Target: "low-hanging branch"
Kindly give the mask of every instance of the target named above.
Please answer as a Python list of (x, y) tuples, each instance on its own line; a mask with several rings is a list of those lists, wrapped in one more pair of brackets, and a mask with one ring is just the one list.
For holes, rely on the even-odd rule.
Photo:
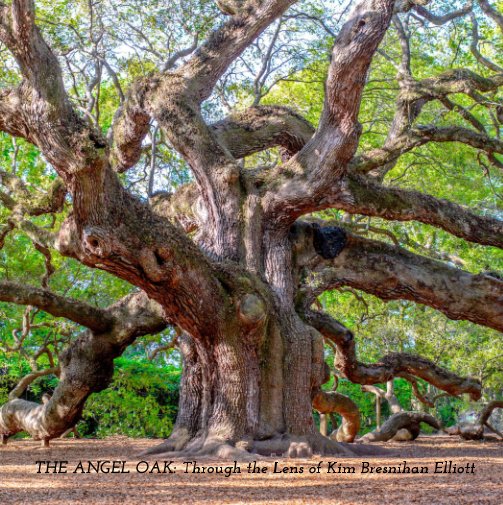
[[(312, 418), (312, 395), (320, 381), (324, 340), (315, 329), (333, 336), (343, 373), (357, 381), (376, 383), (401, 373), (412, 373), (453, 394), (480, 395), (480, 384), (444, 371), (421, 358), (392, 354), (373, 366), (357, 363), (352, 334), (332, 321), (319, 325), (315, 317), (300, 319), (294, 302), (311, 301), (321, 291), (347, 285), (386, 299), (405, 299), (427, 304), (456, 319), (464, 319), (502, 330), (503, 322), (501, 310), (502, 282), (488, 275), (472, 275), (394, 247), (350, 235), (334, 227), (331, 231), (310, 225), (309, 252), (298, 249), (293, 225), (301, 215), (328, 208), (343, 209), (355, 201), (347, 182), (363, 131), (358, 119), (367, 76), (377, 50), (388, 31), (392, 18), (413, 9), (417, 1), (360, 0), (336, 37), (329, 66), (324, 107), (317, 131), (292, 111), (273, 107), (248, 109), (212, 125), (202, 105), (232, 65), (294, 1), (290, 0), (230, 0), (218, 4), (229, 17), (174, 69), (160, 69), (133, 81), (113, 121), (113, 134), (106, 140), (99, 125), (84, 119), (65, 90), (66, 74), (36, 24), (34, 0), (12, 0), (7, 6), (0, 2), (0, 39), (19, 67), (20, 87), (0, 93), (0, 129), (34, 144), (62, 179), (73, 206), (52, 244), (60, 253), (120, 278), (142, 289), (99, 314), (84, 307), (84, 321), (73, 303), (42, 290), (26, 291), (15, 285), (5, 286), (4, 297), (14, 303), (36, 303), (52, 313), (70, 316), (89, 326), (60, 358), (61, 380), (51, 400), (44, 407), (13, 400), (0, 410), (1, 431), (8, 436), (22, 429), (45, 440), (74, 425), (89, 394), (107, 386), (115, 358), (140, 335), (164, 328), (168, 321), (182, 329), (191, 352), (184, 357), (188, 367), (182, 380), (180, 413), (175, 436), (165, 447), (188, 450), (192, 454), (241, 455), (240, 451), (284, 452), (291, 456), (341, 452), (337, 443), (317, 437)], [(142, 144), (152, 122), (193, 173), (194, 183), (173, 197), (143, 201), (127, 190), (118, 174), (140, 161)], [(395, 210), (378, 208), (379, 215), (422, 220), (481, 244), (499, 244), (500, 229), (493, 221), (459, 212), (459, 219), (469, 218), (467, 230), (453, 222), (453, 208), (447, 202), (426, 215), (421, 207), (433, 205), (428, 196), (415, 206), (397, 196), (386, 203)], [(414, 119), (403, 106), (397, 117), (397, 127), (383, 150), (395, 145), (398, 156), (408, 151), (393, 144), (407, 132), (415, 143), (456, 140), (479, 149), (495, 160), (502, 146), (480, 128), (438, 128), (410, 128)], [(411, 99), (419, 112), (423, 103), (450, 95), (462, 80), (471, 81), (462, 93), (475, 98), (500, 88), (495, 75), (485, 81), (459, 72), (456, 76), (409, 87), (415, 96), (402, 96), (402, 106)], [(283, 161), (259, 176), (239, 159), (275, 146), (284, 152)], [(402, 82), (412, 67), (405, 25), (396, 17), (394, 23), (402, 50)], [(36, 235), (25, 212), (17, 224), (9, 220), (7, 230), (14, 226)], [(0, 198), (14, 216), (18, 198), (6, 190)], [(91, 94), (87, 112), (100, 102)], [(301, 255), (309, 256), (308, 264), (297, 261)], [(364, 211), (367, 198), (357, 202)]]
[(381, 428), (365, 435), (359, 439), (359, 442), (386, 442), (392, 439), (403, 429), (407, 429), (411, 435), (413, 441), (420, 435), (420, 424), (424, 423), (438, 430), (442, 429), (441, 423), (432, 415), (422, 412), (401, 412), (393, 415), (385, 422)]
[(470, 424), (451, 427), (446, 430), (449, 435), (458, 435), (467, 440), (482, 440), (484, 437), (484, 432), (486, 427), (491, 431), (497, 434), (501, 438), (503, 439), (503, 435), (489, 424), (489, 419), (495, 409), (503, 408), (503, 400), (495, 400), (490, 402), (482, 409), (477, 418), (476, 422)]
[[(23, 430), (47, 446), (50, 439), (58, 437), (74, 426), (79, 419), (86, 400), (91, 393), (100, 391), (108, 386), (113, 374), (113, 359), (121, 355), (125, 348), (137, 338), (146, 334), (157, 333), (167, 326), (160, 306), (140, 292), (129, 295), (102, 311), (97, 311), (93, 316), (100, 316), (107, 324), (83, 331), (59, 357), (59, 363), (57, 367), (40, 371), (27, 375), (10, 394), (9, 401), (0, 408), (0, 434), (5, 444), (9, 437)], [(19, 392), (25, 389), (34, 379), (50, 373), (58, 374), (60, 380), (51, 398), (43, 404), (23, 400), (17, 397)], [(43, 307), (55, 315), (62, 315), (59, 307), (52, 302), (48, 308), (46, 301), (37, 290), (31, 289), (32, 293), (25, 292), (24, 302)], [(63, 300), (68, 316), (72, 316), (80, 309), (89, 312), (90, 308), (81, 303), (75, 303)], [(93, 326), (96, 322), (93, 317), (89, 321)], [(80, 324), (88, 318), (83, 317)], [(62, 301), (60, 296), (56, 301)]]
[(481, 393), (481, 383), (471, 378), (462, 378), (453, 373), (439, 367), (432, 362), (424, 358), (403, 353), (393, 353), (382, 358), (377, 364), (365, 364), (358, 361), (356, 357), (356, 344), (352, 332), (340, 323), (326, 314), (312, 311), (306, 311), (303, 317), (327, 339), (331, 340), (337, 347), (335, 366), (342, 376), (355, 383), (372, 385), (387, 382), (400, 374), (407, 373), (423, 379), (436, 387), (453, 395), (457, 395), (465, 393), (469, 394), (473, 400), (479, 400)]

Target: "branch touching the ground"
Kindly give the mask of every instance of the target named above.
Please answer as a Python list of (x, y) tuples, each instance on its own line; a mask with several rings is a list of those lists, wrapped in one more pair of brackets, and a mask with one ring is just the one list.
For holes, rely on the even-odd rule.
[(347, 396), (335, 391), (327, 392), (319, 390), (315, 395), (313, 399), (313, 408), (321, 414), (327, 414), (336, 413), (341, 415), (343, 419), (342, 426), (338, 429), (335, 437), (337, 441), (350, 443), (354, 441), (360, 428), (360, 413), (357, 405)]
[(0, 408), (0, 434), (5, 444), (9, 437), (24, 430), (36, 439), (43, 441), (44, 446), (48, 446), (49, 440), (60, 436), (75, 425), (81, 415), (86, 399), (94, 392), (99, 392), (108, 386), (113, 374), (113, 360), (120, 355), (137, 338), (144, 335), (157, 333), (166, 328), (167, 324), (161, 307), (147, 297), (143, 292), (130, 294), (105, 310), (115, 323), (108, 327), (96, 328), (96, 331), (87, 330), (80, 334), (59, 357), (60, 380), (51, 398), (42, 405), (17, 398), (10, 400)]
[(393, 353), (382, 358), (377, 364), (365, 364), (358, 361), (356, 357), (356, 345), (353, 333), (340, 323), (326, 314), (307, 310), (304, 314), (306, 321), (319, 331), (325, 338), (333, 342), (338, 347), (334, 366), (344, 377), (355, 383), (366, 385), (384, 383), (403, 373), (411, 374), (424, 380), (438, 388), (452, 395), (457, 395), (465, 393), (469, 394), (473, 400), (479, 399), (481, 394), (481, 385), (477, 380), (470, 378), (463, 378), (441, 368), (432, 362), (422, 357), (401, 353)]
[(393, 415), (386, 421), (380, 429), (365, 435), (358, 440), (361, 442), (386, 442), (394, 438), (400, 430), (406, 429), (412, 434), (412, 440), (415, 440), (419, 436), (421, 423), (425, 423), (438, 430), (442, 429), (441, 423), (436, 418), (429, 414), (420, 412), (402, 412)]
[(503, 439), (503, 436), (488, 423), (488, 421), (494, 410), (499, 408), (503, 408), (503, 400), (496, 400), (487, 404), (480, 413), (476, 422), (472, 424), (451, 427), (446, 430), (449, 435), (458, 435), (467, 440), (482, 440), (484, 437), (484, 429), (487, 427)]

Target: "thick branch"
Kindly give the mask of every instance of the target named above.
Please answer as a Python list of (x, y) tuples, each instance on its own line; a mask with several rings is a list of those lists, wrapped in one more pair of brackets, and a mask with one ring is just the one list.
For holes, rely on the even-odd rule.
[[(449, 103), (447, 98), (450, 94), (463, 93), (475, 99), (477, 91), (483, 93), (497, 90), (503, 83), (503, 75), (499, 74), (489, 77), (484, 77), (466, 69), (454, 69), (431, 78), (424, 79), (420, 81), (414, 81), (410, 73), (399, 77), (400, 92), (396, 101), (396, 112), (385, 142), (383, 146), (360, 155), (353, 159), (350, 166), (352, 170), (367, 172), (372, 171), (372, 175), (382, 178), (394, 167), (399, 157), (412, 149), (436, 139), (427, 136), (432, 134), (433, 127), (419, 128), (415, 130), (410, 130), (426, 104), (436, 99), (451, 109), (454, 105)], [(485, 133), (485, 129), (480, 127), (472, 114), (458, 106), (456, 109), (464, 119), (472, 123), (481, 134), (474, 147), (485, 149), (485, 139), (491, 146), (491, 139)], [(452, 140), (462, 142), (466, 139), (467, 144), (471, 145), (476, 140), (471, 140), (470, 130), (451, 130)], [(442, 141), (440, 137), (447, 135), (448, 129), (442, 133), (437, 134), (438, 141)], [(458, 133), (458, 138), (453, 137)]]
[(106, 311), (92, 306), (85, 303), (58, 295), (48, 290), (26, 285), (22, 285), (7, 281), (0, 281), (0, 301), (14, 303), (21, 305), (29, 305), (37, 307), (51, 314), (56, 317), (64, 317), (79, 324), (92, 329), (97, 332), (106, 330), (112, 325), (113, 319)]
[(430, 142), (440, 143), (449, 142), (457, 142), (465, 144), (490, 154), (498, 153), (503, 155), (503, 143), (500, 139), (491, 137), (484, 133), (466, 128), (453, 126), (451, 127), (419, 126), (395, 138), (382, 148), (379, 148), (363, 154), (352, 162), (352, 168), (359, 172), (369, 172), (389, 163), (396, 161), (400, 156), (413, 150)]
[(249, 0), (244, 2), (233, 16), (222, 26), (210, 35), (207, 41), (197, 50), (193, 56), (180, 70), (183, 77), (192, 81), (191, 88), (196, 99), (201, 102), (209, 97), (217, 81), (225, 72), (229, 66), (249, 45), (255, 39), (296, 0)]
[(0, 130), (15, 137), (21, 137), (33, 142), (33, 138), (31, 134), (27, 123), (19, 112), (22, 105), (26, 100), (26, 96), (24, 96), (27, 90), (20, 87), (13, 90), (0, 90)]
[(0, 408), (0, 433), (5, 439), (21, 431), (26, 431), (35, 438), (43, 440), (46, 445), (49, 440), (59, 436), (74, 426), (79, 419), (86, 400), (91, 393), (103, 390), (112, 379), (114, 358), (118, 357), (137, 337), (163, 330), (166, 326), (161, 307), (141, 292), (129, 295), (107, 309), (115, 324), (100, 332), (85, 331), (61, 354), (59, 363), (60, 373), (60, 381), (50, 400), (41, 405), (19, 399), (13, 399)]
[(347, 165), (355, 153), (361, 132), (361, 127), (358, 122), (359, 108), (368, 70), (374, 54), (389, 26), (395, 2), (391, 0), (364, 0), (357, 5), (335, 41), (326, 87), (326, 93), (324, 109), (317, 132), (301, 151), (288, 162), (270, 174), (270, 190), (264, 197), (265, 214), (273, 221), (284, 220), (289, 224), (323, 200), (329, 190), (335, 186), (347, 169)]
[(347, 179), (347, 195), (335, 204), (338, 208), (354, 214), (360, 214), (379, 217), (390, 220), (403, 221), (417, 221), (443, 229), (456, 236), (475, 243), (503, 248), (503, 220), (475, 214), (460, 205), (419, 192), (381, 185), (365, 177), (349, 175)]
[(41, 98), (52, 105), (54, 110), (60, 117), (70, 115), (72, 110), (67, 97), (63, 82), (62, 74), (58, 60), (44, 40), (39, 30), (35, 24), (35, 8), (33, 0), (13, 0), (10, 9), (2, 5), (3, 12), (0, 18), (0, 39), (9, 49), (17, 61), (23, 75), (33, 89), (37, 90)]
[(137, 81), (130, 89), (124, 102), (119, 108), (114, 118), (114, 122), (112, 128), (113, 144), (112, 159), (115, 171), (123, 172), (134, 166), (140, 160), (142, 153), (142, 144), (150, 128), (150, 116), (144, 109), (142, 102), (144, 91), (142, 81)]
[[(45, 41), (35, 22), (35, 9), (33, 0), (13, 0), (10, 6), (0, 5), (0, 40), (9, 50), (16, 60), (23, 76), (23, 81), (17, 91), (0, 94), (0, 112), (7, 111), (6, 119), (0, 119), (0, 128), (14, 135), (26, 138), (38, 147), (61, 176), (81, 170), (99, 162), (102, 157), (105, 144), (99, 131), (89, 130), (74, 110), (65, 89), (61, 68), (57, 58)], [(14, 109), (17, 117), (11, 114)]]
[(438, 430), (442, 429), (441, 423), (434, 417), (429, 414), (420, 412), (401, 412), (390, 417), (379, 430), (369, 433), (362, 437), (359, 441), (364, 442), (386, 442), (390, 440), (402, 429), (406, 429), (411, 433), (413, 441), (420, 434), (420, 424), (423, 423), (427, 424)]
[(344, 286), (350, 286), (374, 295), (384, 300), (406, 299), (435, 308), (454, 320), (468, 320), (481, 325), (503, 331), (503, 281), (495, 277), (484, 274), (474, 275), (431, 259), (414, 254), (402, 248), (352, 235), (341, 254), (330, 262), (316, 269), (312, 282), (308, 277), (307, 282), (314, 294)]
[(422, 357), (399, 353), (390, 354), (382, 358), (377, 364), (365, 364), (358, 361), (356, 357), (356, 345), (353, 334), (341, 324), (326, 314), (310, 311), (304, 314), (307, 322), (317, 329), (324, 337), (334, 342), (337, 347), (337, 352), (334, 365), (344, 377), (355, 383), (371, 385), (386, 382), (403, 373), (407, 373), (420, 378), (453, 395), (467, 393), (476, 401), (481, 396), (481, 384), (473, 378), (462, 378), (437, 366), (432, 362)]
[(278, 146), (280, 147), (289, 158), (299, 151), (311, 138), (315, 131), (313, 126), (301, 116), (294, 111), (286, 107), (274, 106), (256, 106), (248, 109), (243, 112), (236, 113), (221, 121), (212, 125), (211, 129), (218, 139), (230, 152), (234, 158), (243, 158), (252, 154)]
[(337, 432), (336, 437), (337, 441), (350, 443), (354, 441), (360, 428), (360, 413), (357, 405), (348, 397), (335, 391), (325, 392), (320, 390), (315, 395), (313, 399), (313, 408), (322, 414), (326, 414), (337, 413), (341, 415), (343, 419), (342, 425)]
[(393, 380), (389, 380), (386, 385), (387, 387), (386, 391), (373, 385), (362, 385), (362, 391), (371, 393), (378, 397), (387, 401), (393, 414), (398, 413), (403, 411), (394, 392), (394, 384)]

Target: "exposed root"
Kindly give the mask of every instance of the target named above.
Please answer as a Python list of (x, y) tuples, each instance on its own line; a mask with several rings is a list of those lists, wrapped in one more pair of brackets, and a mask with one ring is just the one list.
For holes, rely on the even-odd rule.
[(256, 460), (257, 455), (265, 457), (282, 457), (292, 459), (306, 459), (315, 456), (336, 456), (350, 457), (361, 456), (390, 455), (387, 450), (379, 447), (336, 442), (317, 433), (311, 435), (299, 437), (285, 435), (263, 440), (243, 440), (237, 442), (207, 439), (202, 443), (197, 437), (186, 444), (183, 450), (173, 449), (178, 446), (176, 441), (167, 440), (161, 444), (146, 451), (141, 455), (157, 455), (161, 454), (166, 457), (212, 457), (222, 460), (251, 461)]
[(167, 453), (176, 452), (180, 452), (187, 446), (190, 441), (192, 437), (188, 430), (182, 428), (176, 429), (176, 427), (171, 436), (160, 444), (153, 447), (140, 454), (143, 455), (150, 455)]

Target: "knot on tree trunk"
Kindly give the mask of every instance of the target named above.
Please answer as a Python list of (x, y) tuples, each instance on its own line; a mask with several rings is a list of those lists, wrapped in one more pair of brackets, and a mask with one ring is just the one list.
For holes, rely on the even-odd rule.
[(83, 232), (83, 245), (86, 252), (100, 258), (105, 258), (110, 256), (112, 250), (109, 233), (97, 227), (86, 227)]
[(239, 305), (239, 311), (240, 319), (247, 325), (257, 325), (264, 321), (267, 313), (265, 303), (257, 296), (253, 294), (247, 294), (241, 298)]

